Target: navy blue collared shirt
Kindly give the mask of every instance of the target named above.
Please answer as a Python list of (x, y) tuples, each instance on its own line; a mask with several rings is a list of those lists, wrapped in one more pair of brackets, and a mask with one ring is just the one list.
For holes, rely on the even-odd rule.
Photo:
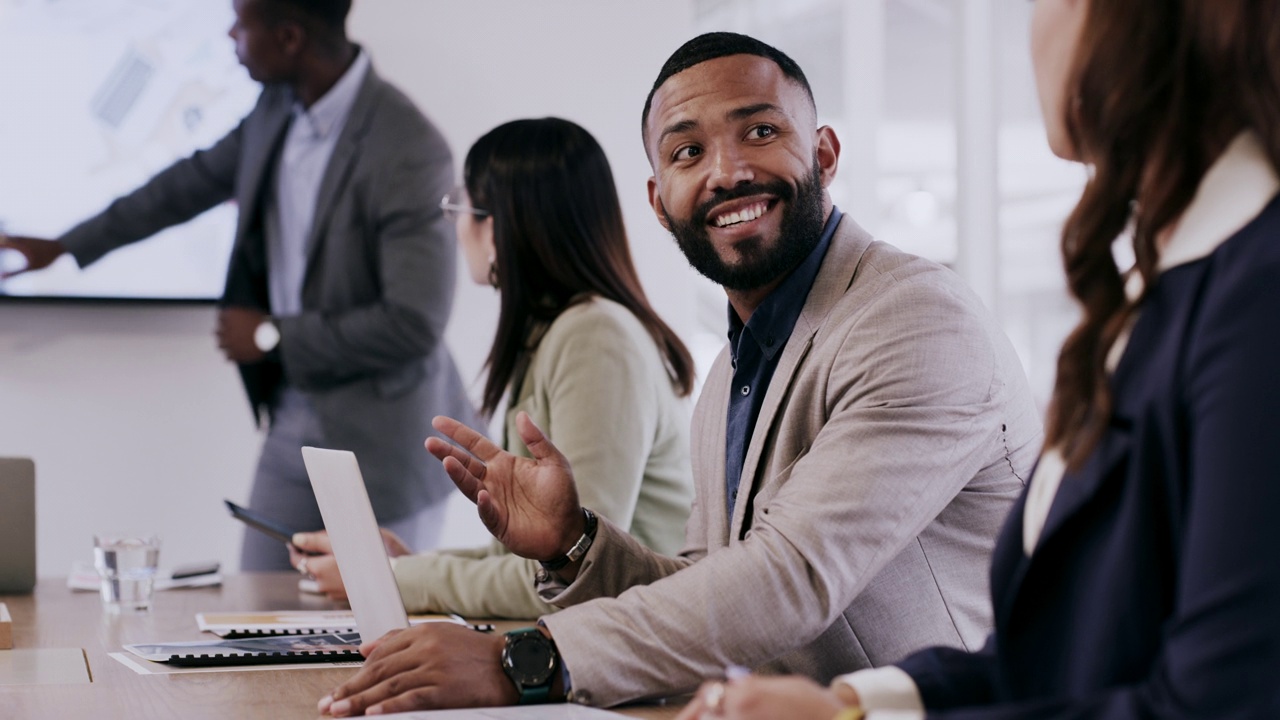
[(744, 326), (731, 305), (728, 309), (729, 325), (728, 335), (733, 369), (732, 388), (728, 407), (726, 441), (726, 500), (728, 516), (732, 518), (746, 453), (765, 395), (781, 354), (796, 324), (842, 214), (834, 206), (818, 244), (811, 253), (755, 310)]

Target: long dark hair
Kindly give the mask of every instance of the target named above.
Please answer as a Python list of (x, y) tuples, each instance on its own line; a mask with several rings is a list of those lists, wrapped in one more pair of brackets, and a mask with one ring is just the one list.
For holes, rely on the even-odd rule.
[(1061, 447), (1070, 468), (1078, 469), (1096, 445), (1110, 420), (1111, 400), (1104, 360), (1140, 301), (1125, 298), (1123, 277), (1112, 256), (1112, 244), (1130, 227), (1137, 270), (1149, 289), (1156, 280), (1158, 256), (1157, 237), (1173, 225), (1190, 203), (1205, 172), (1237, 132), (1250, 129), (1259, 138), (1273, 165), (1280, 168), (1280, 4), (1274, 0), (1090, 0), (1067, 90), (1067, 126), (1076, 153), (1092, 167), (1083, 195), (1064, 226), (1061, 248), (1069, 289), (1083, 307), (1083, 318), (1063, 345), (1047, 425), (1047, 445)]
[(500, 125), (478, 139), (468, 152), (464, 167), (464, 182), (473, 205), (491, 212), (496, 256), (496, 277), (501, 296), (498, 329), (485, 366), (488, 370), (481, 411), (490, 416), (536, 346), (545, 327), (569, 306), (596, 296), (617, 302), (631, 311), (650, 333), (662, 353), (671, 379), (681, 396), (692, 392), (694, 364), (686, 347), (653, 310), (642, 289), (633, 264), (611, 168), (599, 143), (583, 128), (562, 118), (523, 119)]

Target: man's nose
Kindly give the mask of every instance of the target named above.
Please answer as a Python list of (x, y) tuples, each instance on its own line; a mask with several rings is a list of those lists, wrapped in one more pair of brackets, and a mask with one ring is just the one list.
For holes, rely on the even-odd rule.
[(754, 181), (754, 171), (745, 155), (735, 143), (724, 143), (717, 145), (711, 149), (711, 170), (707, 179), (707, 190), (714, 192), (730, 189), (740, 184)]

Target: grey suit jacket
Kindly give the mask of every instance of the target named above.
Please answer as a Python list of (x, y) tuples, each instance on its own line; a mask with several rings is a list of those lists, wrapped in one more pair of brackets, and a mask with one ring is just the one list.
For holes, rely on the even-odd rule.
[[(452, 227), (437, 205), (454, 180), (450, 150), (441, 134), (400, 91), (378, 77), (371, 68), (360, 89), (322, 180), (307, 249), (302, 314), (278, 318), (282, 337), (277, 358), (239, 367), (255, 416), (267, 408), (282, 377), (310, 396), (330, 446), (357, 453), (377, 518), (382, 523), (398, 520), (447, 495), (454, 488), (440, 465), (421, 448), (435, 413), (473, 419), (474, 412), (443, 339), (455, 288), (455, 241)], [(288, 87), (266, 86), (254, 110), (214, 146), (178, 162), (60, 238), (82, 267), (113, 250), (188, 219), (226, 200), (235, 199), (241, 210), (222, 304), (253, 307), (269, 312), (263, 208), (268, 182), (288, 124), (293, 97)]]
[(889, 664), (915, 649), (940, 644), (977, 649), (991, 627), (986, 573), (996, 533), (1032, 466), (1042, 439), (1040, 421), (1016, 354), (980, 302), (951, 271), (873, 240), (846, 216), (841, 222), (768, 388), (741, 475), (751, 494), (726, 518), (724, 469), (726, 420), (731, 374), (727, 349), (716, 361), (694, 412), (692, 449), (696, 496), (682, 554), (674, 559), (653, 553), (604, 521), (576, 582), (557, 587), (545, 573), (538, 577), (544, 596), (567, 609), (545, 618), (570, 672), (575, 701), (604, 705), (692, 689), (702, 678), (722, 676), (726, 664), (805, 674), (822, 682), (854, 669)]

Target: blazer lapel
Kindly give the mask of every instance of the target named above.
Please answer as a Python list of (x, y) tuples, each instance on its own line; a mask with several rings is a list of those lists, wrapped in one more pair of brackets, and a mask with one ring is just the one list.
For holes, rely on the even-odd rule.
[(317, 194), (316, 210), (306, 244), (307, 274), (309, 278), (317, 254), (320, 249), (338, 197), (346, 185), (358, 156), (361, 143), (373, 116), (377, 87), (381, 82), (370, 66), (367, 75), (362, 83), (327, 166)]
[[(846, 214), (840, 221), (806, 301), (769, 384), (744, 460), (742, 480), (750, 483), (750, 495), (738, 497), (752, 497), (765, 479), (758, 476), (762, 457), (800, 368), (826, 318), (836, 303), (850, 287), (862, 255), (873, 239)], [(745, 530), (746, 510), (753, 503), (740, 501), (735, 504), (730, 526), (732, 535), (740, 539)]]
[[(269, 170), (273, 166), (290, 120), (290, 102), (287, 90), (270, 110), (262, 117), (261, 121), (245, 128), (240, 155), (242, 166), (240, 170), (240, 180), (236, 198), (240, 208), (237, 224), (237, 243), (242, 242), (249, 232), (250, 227), (259, 216), (267, 198), (265, 185), (268, 180)], [(263, 92), (276, 92), (274, 89)]]
[(1082, 509), (1107, 481), (1114, 479), (1117, 474), (1123, 471), (1122, 466), (1131, 454), (1130, 433), (1113, 425), (1098, 448), (1078, 472), (1068, 472), (1063, 478), (1051, 506), (1033, 556), (1057, 533), (1070, 518)]

